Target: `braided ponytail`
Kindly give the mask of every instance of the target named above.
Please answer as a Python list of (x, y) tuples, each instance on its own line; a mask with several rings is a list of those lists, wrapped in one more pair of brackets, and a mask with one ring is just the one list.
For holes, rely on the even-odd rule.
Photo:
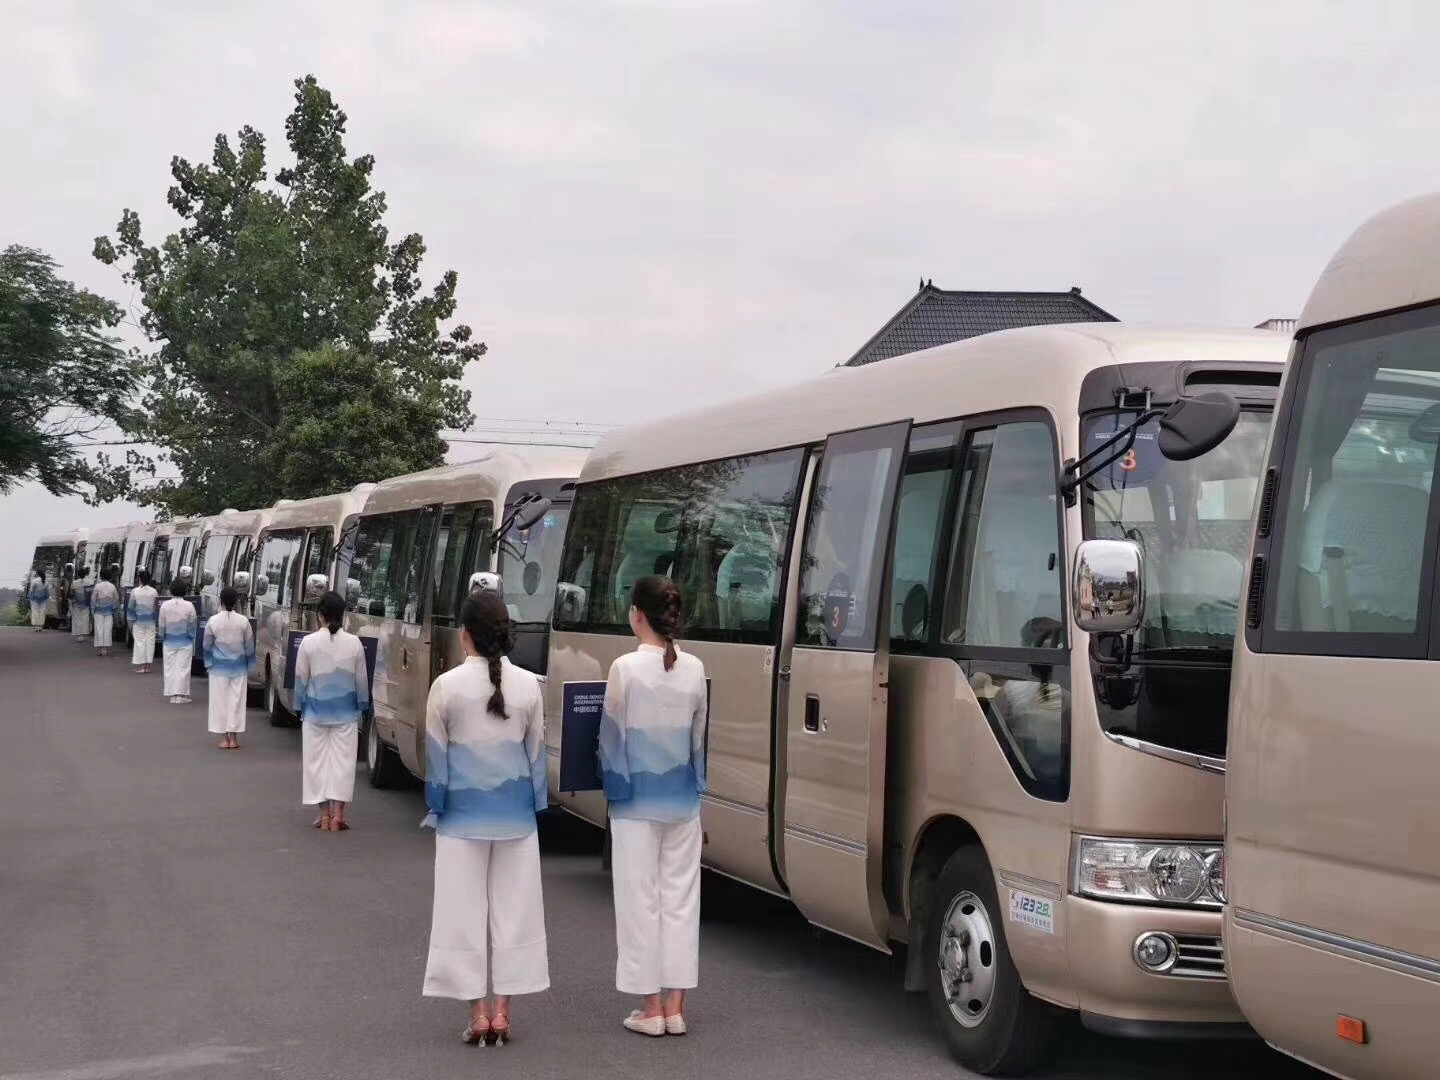
[(632, 589), (631, 601), (634, 607), (643, 614), (651, 629), (665, 641), (664, 666), (666, 671), (672, 670), (677, 658), (674, 640), (681, 633), (683, 626), (683, 605), (680, 590), (670, 578), (658, 575), (650, 575), (637, 580)]
[(323, 594), (318, 603), (318, 613), (333, 639), (342, 626), (346, 607), (345, 602), (338, 592), (331, 590)]
[(514, 648), (514, 640), (508, 609), (502, 599), (493, 593), (478, 593), (467, 598), (462, 605), (459, 618), (476, 653), (487, 660), (488, 673), (494, 691), (486, 706), (490, 713), (503, 719), (508, 719), (502, 687), (502, 671), (501, 658)]

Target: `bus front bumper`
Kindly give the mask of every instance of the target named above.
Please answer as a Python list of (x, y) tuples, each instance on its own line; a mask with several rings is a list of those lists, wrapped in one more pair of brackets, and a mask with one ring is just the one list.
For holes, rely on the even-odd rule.
[[(1221, 912), (1105, 902), (1072, 895), (1065, 897), (1067, 941), (1071, 975), (1081, 1014), (1086, 1026), (1113, 1034), (1171, 1037), (1235, 1036), (1249, 1033), (1224, 975)], [(1162, 973), (1151, 973), (1137, 959), (1137, 942), (1148, 935), (1161, 935), (1176, 951), (1174, 964)]]

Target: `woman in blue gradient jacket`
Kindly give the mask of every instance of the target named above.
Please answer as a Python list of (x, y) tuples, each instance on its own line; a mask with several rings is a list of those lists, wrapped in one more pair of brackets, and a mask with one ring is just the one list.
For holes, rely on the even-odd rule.
[(543, 992), (549, 983), (536, 813), (547, 805), (543, 699), (538, 678), (505, 658), (515, 644), (504, 600), (493, 594), (474, 594), (461, 605), (460, 618), (466, 661), (435, 679), (427, 702), (426, 795), (429, 814), (423, 823), (436, 829), (432, 931), (422, 994), (469, 1001), (472, 1014), (461, 1038), (469, 1044), (509, 1041), (511, 995)]
[(302, 803), (321, 806), (321, 815), (313, 825), (323, 831), (346, 831), (350, 827), (345, 818), (346, 806), (353, 798), (360, 718), (371, 704), (364, 648), (357, 636), (341, 628), (346, 608), (343, 598), (332, 590), (321, 596), (317, 609), (324, 626), (303, 638), (297, 652), (294, 691), (295, 708), (302, 720)]
[(642, 995), (645, 1001), (624, 1020), (626, 1029), (652, 1037), (686, 1034), (685, 991), (698, 985), (701, 832), (699, 796), (706, 788), (705, 741), (709, 698), (703, 664), (697, 657), (677, 651), (674, 640), (682, 624), (682, 601), (678, 587), (666, 577), (648, 576), (634, 583), (628, 620), (640, 644), (636, 651), (617, 658), (610, 669), (600, 730), (599, 748), (604, 790), (609, 803), (617, 935), (617, 987), (622, 993)]

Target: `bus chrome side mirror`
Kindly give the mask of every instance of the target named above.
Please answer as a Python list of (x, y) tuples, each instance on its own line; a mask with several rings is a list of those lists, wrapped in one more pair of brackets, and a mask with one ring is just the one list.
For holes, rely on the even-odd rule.
[(192, 567), (188, 565), (182, 565), (177, 569), (176, 577), (184, 581), (189, 582), (193, 580), (194, 572)]
[(268, 578), (265, 574), (261, 573), (254, 576), (254, 596), (261, 597), (267, 595), (270, 585)]
[(246, 571), (236, 571), (233, 576), (231, 584), (238, 594), (243, 596), (249, 594), (251, 583), (250, 573)]
[(501, 575), (491, 572), (480, 571), (472, 574), (469, 583), (469, 594), (493, 593), (500, 596), (503, 591)]
[(305, 599), (307, 603), (317, 603), (329, 588), (329, 579), (327, 575), (318, 573), (312, 573), (306, 577), (305, 592)]
[(1073, 615), (1079, 629), (1091, 633), (1130, 633), (1139, 628), (1143, 615), (1145, 598), (1142, 551), (1137, 543), (1127, 540), (1086, 540), (1077, 549), (1072, 596)]
[(361, 595), (361, 584), (359, 580), (354, 578), (346, 578), (345, 597), (347, 605), (352, 609), (357, 606)]
[(202, 586), (208, 586), (214, 584), (215, 578), (213, 571), (205, 570), (202, 574)]

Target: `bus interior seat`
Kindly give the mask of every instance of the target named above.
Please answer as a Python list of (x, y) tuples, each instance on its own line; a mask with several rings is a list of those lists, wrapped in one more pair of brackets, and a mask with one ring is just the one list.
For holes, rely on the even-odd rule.
[(1420, 487), (1378, 481), (1331, 481), (1319, 489), (1305, 513), (1298, 563), (1301, 574), (1299, 593), (1300, 624), (1303, 629), (1366, 632), (1409, 632), (1414, 626), (1418, 604), (1423, 542), (1429, 507), (1429, 493)]
[(1058, 522), (1054, 496), (1043, 495), (987, 496), (971, 581), (970, 605), (966, 620), (966, 640), (971, 644), (1023, 646), (1023, 628), (1030, 619), (1042, 616), (1059, 619), (1061, 611), (1057, 550)]
[(929, 594), (924, 584), (915, 581), (905, 592), (901, 606), (899, 627), (903, 638), (912, 641), (923, 641), (927, 638), (929, 614)]
[(769, 623), (774, 592), (776, 569), (772, 552), (741, 544), (731, 549), (720, 562), (716, 576), (716, 590), (719, 624), (729, 630)]
[(1155, 595), (1164, 617), (1164, 624), (1168, 629), (1210, 635), (1234, 635), (1244, 571), (1242, 561), (1227, 551), (1203, 549), (1182, 549), (1159, 561), (1154, 576)]

